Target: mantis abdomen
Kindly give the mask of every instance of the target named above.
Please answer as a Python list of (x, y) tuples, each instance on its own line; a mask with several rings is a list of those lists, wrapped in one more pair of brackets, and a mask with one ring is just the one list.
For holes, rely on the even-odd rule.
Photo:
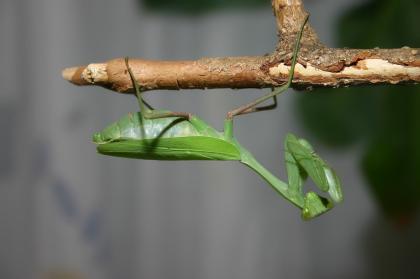
[(241, 158), (238, 148), (230, 142), (225, 140), (221, 134), (206, 124), (201, 120), (195, 117), (188, 121), (182, 118), (172, 117), (150, 120), (142, 119), (139, 113), (126, 115), (118, 121), (112, 124), (99, 133), (94, 134), (93, 139), (99, 153), (112, 156), (131, 158), (157, 160), (240, 160)]

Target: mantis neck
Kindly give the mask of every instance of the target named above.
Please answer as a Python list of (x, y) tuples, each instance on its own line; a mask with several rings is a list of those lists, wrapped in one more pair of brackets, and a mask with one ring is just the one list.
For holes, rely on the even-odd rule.
[(304, 201), (303, 197), (296, 193), (293, 193), (288, 190), (288, 184), (280, 180), (269, 171), (261, 164), (254, 157), (248, 150), (243, 147), (235, 140), (235, 144), (240, 151), (241, 155), (241, 162), (253, 170), (262, 177), (265, 181), (269, 183), (273, 189), (286, 199), (291, 202), (296, 206), (301, 209), (304, 207)]

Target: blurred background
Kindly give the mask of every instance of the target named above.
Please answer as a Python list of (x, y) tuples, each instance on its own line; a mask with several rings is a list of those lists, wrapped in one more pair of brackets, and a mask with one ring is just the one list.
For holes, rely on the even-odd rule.
[[(192, 59), (215, 56), (261, 55), (273, 51), (277, 42), (275, 24), (269, 0), (200, 0), (123, 0), (119, 1), (43, 0), (0, 0), (0, 146), (0, 278), (52, 278), (56, 279), (117, 278), (420, 278), (420, 271), (417, 267), (420, 256), (420, 222), (418, 211), (420, 196), (420, 86), (366, 87), (291, 93), (281, 96), (277, 110), (238, 118), (235, 127), (236, 136), (269, 170), (286, 180), (282, 142), (287, 132), (292, 132), (308, 139), (336, 170), (343, 181), (345, 201), (329, 213), (309, 222), (302, 221), (298, 210), (282, 199), (262, 179), (237, 162), (168, 162), (129, 160), (97, 155), (90, 136), (130, 111), (138, 110), (134, 97), (115, 94), (102, 88), (72, 86), (61, 78), (62, 68), (126, 56), (154, 59)], [(326, 45), (355, 48), (420, 46), (419, 0), (307, 0), (304, 5), (311, 14), (311, 22)], [(191, 90), (178, 92), (158, 91), (148, 93), (146, 98), (155, 106), (172, 110), (193, 112), (220, 129), (227, 111), (262, 94), (260, 90)]]

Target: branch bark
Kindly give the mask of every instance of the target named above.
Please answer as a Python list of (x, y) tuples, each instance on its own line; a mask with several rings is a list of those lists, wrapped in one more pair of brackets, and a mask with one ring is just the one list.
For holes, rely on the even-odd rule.
[[(296, 35), (307, 13), (304, 9), (302, 0), (272, 0), (273, 9), (277, 22), (279, 41), (276, 49), (271, 55), (251, 57), (204, 58), (193, 61), (157, 61), (138, 59), (130, 59), (130, 65), (136, 78), (143, 90), (167, 89), (218, 88), (253, 88), (274, 87), (284, 83), (287, 77)], [(420, 82), (420, 49), (416, 48), (405, 47), (398, 49), (340, 49), (328, 48), (320, 42), (316, 33), (311, 26), (307, 23), (302, 39), (293, 82), (293, 87), (305, 88), (317, 86), (332, 87), (350, 86), (362, 84), (382, 84), (415, 83)], [(118, 92), (127, 93), (134, 91), (124, 63), (124, 59), (120, 58), (101, 63), (64, 69), (62, 74), (65, 79), (77, 85), (99, 85)]]

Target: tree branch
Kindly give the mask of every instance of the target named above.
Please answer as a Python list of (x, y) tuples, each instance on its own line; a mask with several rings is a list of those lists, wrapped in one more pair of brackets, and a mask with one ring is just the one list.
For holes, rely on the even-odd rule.
[[(136, 78), (143, 90), (167, 89), (218, 88), (253, 88), (274, 87), (283, 83), (287, 78), (293, 47), (297, 33), (307, 13), (304, 8), (301, 0), (272, 0), (272, 5), (277, 22), (279, 41), (276, 50), (270, 55), (265, 56), (249, 57), (205, 58), (194, 61), (156, 61), (137, 59), (130, 59), (130, 65)], [(405, 47), (398, 49), (340, 49), (328, 48), (320, 42), (316, 33), (311, 26), (307, 23), (302, 39), (293, 82), (293, 86), (303, 88), (318, 86), (335, 87), (365, 84), (382, 84), (415, 83), (420, 82), (420, 49)], [(65, 79), (77, 85), (99, 85), (118, 92), (132, 92), (133, 88), (125, 66), (124, 59), (120, 58), (103, 63), (65, 69), (62, 74)]]

